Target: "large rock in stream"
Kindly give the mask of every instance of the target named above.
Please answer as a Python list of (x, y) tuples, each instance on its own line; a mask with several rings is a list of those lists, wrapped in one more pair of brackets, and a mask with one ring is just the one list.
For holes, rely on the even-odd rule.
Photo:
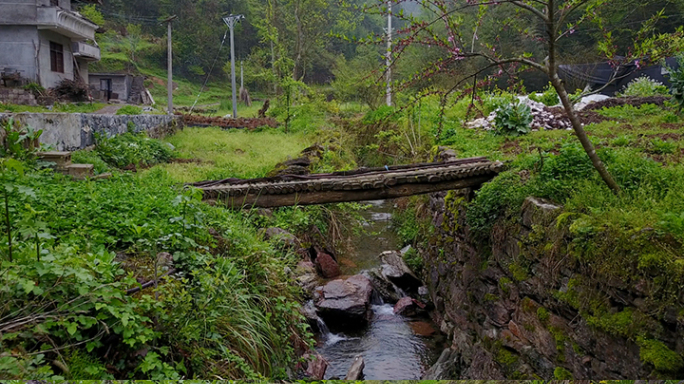
[(341, 279), (333, 280), (321, 288), (320, 296), (316, 302), (316, 307), (319, 315), (331, 329), (357, 329), (366, 326), (371, 316), (370, 305), (371, 297), (373, 290), (371, 282), (367, 277), (360, 275), (356, 275), (345, 279)]
[(380, 258), (383, 264), (381, 267), (381, 275), (392, 282), (400, 288), (408, 292), (415, 293), (423, 284), (419, 278), (414, 274), (404, 261), (401, 253), (397, 251), (386, 251), (381, 254)]

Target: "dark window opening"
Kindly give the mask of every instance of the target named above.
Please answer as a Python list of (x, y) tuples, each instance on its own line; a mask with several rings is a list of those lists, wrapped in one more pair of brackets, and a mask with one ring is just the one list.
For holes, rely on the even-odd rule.
[(63, 45), (52, 42), (50, 42), (50, 50), (51, 70), (54, 72), (64, 73), (64, 58)]
[(50, 5), (53, 6), (59, 6), (59, 0), (50, 0)]

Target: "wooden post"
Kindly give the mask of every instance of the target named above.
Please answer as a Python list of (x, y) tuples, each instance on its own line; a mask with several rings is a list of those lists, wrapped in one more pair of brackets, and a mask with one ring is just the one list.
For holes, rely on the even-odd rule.
[(173, 91), (172, 72), (172, 21), (177, 18), (176, 14), (163, 21), (167, 23), (168, 31), (168, 37), (167, 35), (168, 42), (168, 46), (167, 59), (168, 63), (167, 76), (167, 94), (168, 114), (173, 115), (173, 100), (172, 91)]

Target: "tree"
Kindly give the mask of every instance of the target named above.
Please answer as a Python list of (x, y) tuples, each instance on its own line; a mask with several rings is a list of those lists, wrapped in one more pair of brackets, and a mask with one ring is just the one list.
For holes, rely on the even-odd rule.
[[(596, 47), (606, 58), (617, 64), (619, 48), (615, 44), (610, 25), (600, 13), (621, 6), (622, 1), (614, 0), (421, 0), (423, 11), (421, 16), (399, 14), (407, 24), (400, 32), (400, 36), (394, 50), (395, 63), (408, 47), (417, 45), (439, 48), (444, 54), (414, 76), (413, 80), (434, 76), (441, 73), (456, 72), (455, 68), (470, 69), (470, 74), (461, 77), (454, 86), (443, 92), (444, 98), (467, 82), (474, 81), (473, 92), (478, 77), (512, 75), (531, 68), (547, 75), (556, 91), (571, 122), (575, 133), (594, 166), (607, 185), (616, 193), (620, 193), (620, 187), (615, 181), (597, 154), (573, 107), (571, 100), (558, 73), (561, 41), (575, 34), (577, 30), (592, 22), (603, 37)], [(661, 34), (655, 27), (663, 17), (663, 12), (656, 12), (632, 35), (636, 43), (631, 47), (622, 47), (623, 61), (630, 61), (640, 58), (655, 61), (671, 53), (675, 41), (682, 38), (682, 27), (671, 34)], [(484, 25), (499, 28), (487, 36), (480, 29)], [(525, 43), (502, 45), (502, 41), (508, 41), (512, 39), (525, 39)], [(469, 66), (463, 65), (467, 61), (475, 61)], [(494, 17), (496, 22), (485, 23)]]

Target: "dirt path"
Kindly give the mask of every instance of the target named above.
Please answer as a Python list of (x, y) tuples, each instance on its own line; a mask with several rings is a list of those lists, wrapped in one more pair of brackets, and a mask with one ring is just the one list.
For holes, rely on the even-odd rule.
[(112, 105), (108, 105), (101, 109), (95, 112), (92, 113), (96, 114), (113, 115), (120, 109), (126, 105), (124, 104), (116, 104)]

